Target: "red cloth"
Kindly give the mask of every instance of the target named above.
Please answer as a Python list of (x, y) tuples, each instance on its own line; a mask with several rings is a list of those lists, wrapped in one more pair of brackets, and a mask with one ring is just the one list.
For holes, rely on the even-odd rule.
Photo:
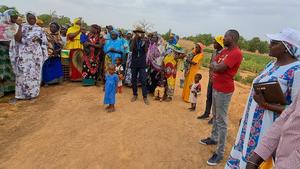
[(220, 73), (214, 72), (213, 77), (213, 89), (217, 90), (219, 92), (226, 93), (230, 93), (234, 92), (234, 77), (236, 74), (242, 61), (243, 57), (241, 52), (239, 48), (233, 48), (235, 49), (227, 50), (229, 49), (225, 49), (218, 55), (217, 55), (214, 61), (215, 61), (219, 64), (223, 62), (226, 66), (227, 64), (228, 69), (223, 72), (218, 72)]
[(82, 72), (83, 56), (83, 51), (80, 49), (72, 49), (70, 52), (70, 80), (73, 81), (81, 81), (82, 79)]

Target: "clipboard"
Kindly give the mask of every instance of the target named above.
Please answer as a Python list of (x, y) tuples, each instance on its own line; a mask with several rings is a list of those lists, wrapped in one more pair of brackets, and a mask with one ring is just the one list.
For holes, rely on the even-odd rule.
[(286, 105), (287, 103), (286, 99), (285, 98), (284, 94), (281, 89), (280, 85), (278, 81), (270, 81), (272, 82), (267, 82), (257, 83), (253, 84), (254, 91), (258, 94), (261, 93), (267, 103), (274, 104)]

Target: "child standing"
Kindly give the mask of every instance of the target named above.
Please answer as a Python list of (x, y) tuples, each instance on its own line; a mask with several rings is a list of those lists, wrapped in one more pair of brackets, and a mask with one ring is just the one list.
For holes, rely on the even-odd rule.
[(155, 100), (160, 100), (160, 102), (162, 102), (165, 94), (165, 90), (166, 80), (164, 77), (164, 73), (162, 71), (160, 79), (158, 83), (158, 85), (155, 89), (154, 94)]
[(117, 91), (118, 81), (119, 80), (118, 76), (115, 72), (115, 66), (112, 64), (111, 63), (108, 67), (108, 74), (106, 76), (105, 89), (104, 104), (106, 104), (109, 106), (107, 107), (106, 108), (107, 112), (114, 112), (115, 110), (115, 96)]
[(122, 58), (117, 58), (116, 61), (116, 66), (117, 64), (116, 69), (116, 74), (117, 74), (119, 79), (118, 84), (118, 92), (121, 93), (122, 93), (122, 89), (123, 83), (122, 81), (124, 80), (124, 69), (122, 63)]
[(201, 90), (201, 86), (200, 81), (202, 79), (202, 75), (199, 73), (195, 75), (194, 82), (190, 87), (191, 88), (190, 93), (190, 97), (189, 99), (191, 104), (191, 108), (188, 109), (191, 111), (195, 111), (196, 109), (197, 98), (198, 94)]

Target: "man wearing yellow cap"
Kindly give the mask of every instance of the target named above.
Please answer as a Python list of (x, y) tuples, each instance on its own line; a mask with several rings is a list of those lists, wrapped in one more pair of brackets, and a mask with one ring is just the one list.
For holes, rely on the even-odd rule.
[[(209, 82), (207, 88), (206, 108), (204, 114), (198, 117), (198, 119), (207, 119), (209, 116), (211, 111), (212, 103), (212, 90), (213, 92), (212, 83), (212, 71), (210, 67), (209, 74)], [(210, 62), (211, 63), (215, 57), (216, 56), (219, 54), (220, 54), (224, 47), (224, 37), (222, 36), (216, 36), (214, 39), (214, 49), (215, 49), (212, 55)], [(209, 124), (212, 124), (213, 120), (213, 117), (209, 122)]]

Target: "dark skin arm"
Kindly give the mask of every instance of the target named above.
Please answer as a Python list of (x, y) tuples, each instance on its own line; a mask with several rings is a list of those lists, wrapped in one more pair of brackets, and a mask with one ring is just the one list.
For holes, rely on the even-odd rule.
[(74, 33), (71, 33), (67, 35), (68, 40), (69, 39), (73, 39), (78, 35), (81, 33), (81, 28), (80, 30)]
[(121, 54), (122, 56), (123, 52), (116, 50), (113, 48), (112, 47), (109, 51), (109, 52)]
[(88, 42), (86, 42), (85, 45), (87, 46), (91, 46), (97, 48), (102, 48), (103, 44), (95, 44)]
[(219, 65), (217, 62), (213, 61), (210, 66), (210, 68), (211, 68), (213, 72), (221, 73), (227, 70), (228, 68), (228, 66), (223, 62), (222, 61)]
[(190, 60), (186, 60), (189, 61), (187, 62), (193, 65), (196, 65), (197, 63)]
[(21, 42), (22, 38), (22, 21), (21, 20), (17, 20), (18, 30), (16, 34), (15, 35), (15, 39), (17, 42)]
[(266, 109), (277, 113), (280, 114), (284, 111), (285, 107), (286, 106), (275, 104), (273, 104), (267, 103), (263, 97), (262, 93), (255, 93), (253, 97), (255, 101), (256, 101), (258, 105)]
[(264, 160), (258, 155), (254, 152), (253, 152), (250, 158), (247, 163), (246, 168), (247, 169), (258, 169), (260, 165), (261, 165)]

